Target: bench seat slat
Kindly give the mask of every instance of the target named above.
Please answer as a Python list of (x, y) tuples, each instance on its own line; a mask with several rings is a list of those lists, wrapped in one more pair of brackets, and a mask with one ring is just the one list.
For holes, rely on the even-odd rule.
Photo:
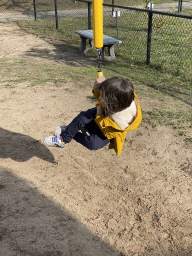
[[(108, 36), (107, 35), (103, 35), (103, 45), (107, 45), (112, 44), (110, 45), (117, 44), (121, 43), (123, 42), (119, 40)], [(93, 37), (93, 30), (81, 30), (79, 31), (74, 32), (78, 34), (79, 34), (79, 35), (91, 40), (95, 39)]]

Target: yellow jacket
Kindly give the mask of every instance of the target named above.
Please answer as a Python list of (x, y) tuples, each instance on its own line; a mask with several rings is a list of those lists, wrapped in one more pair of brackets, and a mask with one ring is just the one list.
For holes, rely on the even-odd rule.
[[(94, 120), (97, 124), (106, 138), (110, 139), (109, 149), (114, 149), (117, 155), (121, 154), (124, 143), (126, 136), (127, 131), (131, 130), (135, 130), (140, 124), (142, 119), (142, 114), (138, 99), (136, 94), (134, 94), (135, 98), (135, 103), (137, 107), (137, 113), (135, 118), (133, 122), (129, 125), (127, 122), (125, 126), (126, 118), (126, 109), (117, 113), (113, 114), (110, 115), (106, 117), (102, 114), (97, 115), (95, 119)], [(92, 91), (97, 100), (99, 99), (100, 94), (98, 90), (94, 90)], [(97, 102), (96, 107), (101, 103)]]

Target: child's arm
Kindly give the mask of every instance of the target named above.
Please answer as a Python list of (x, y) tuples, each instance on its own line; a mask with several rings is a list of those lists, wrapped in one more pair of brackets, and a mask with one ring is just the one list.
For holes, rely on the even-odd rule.
[(104, 76), (101, 76), (97, 77), (97, 78), (94, 84), (93, 89), (95, 90), (99, 90), (100, 85), (104, 80), (105, 82), (105, 77)]
[(105, 79), (105, 77), (101, 76), (97, 77), (97, 78), (94, 84), (93, 89), (92, 91), (96, 99), (99, 100), (100, 93), (99, 89), (100, 85)]

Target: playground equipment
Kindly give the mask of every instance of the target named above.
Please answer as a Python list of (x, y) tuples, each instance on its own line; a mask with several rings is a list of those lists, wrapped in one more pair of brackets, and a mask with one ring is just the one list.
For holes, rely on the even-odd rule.
[(103, 38), (103, 9), (102, 0), (93, 0), (93, 28), (94, 42), (94, 46), (97, 50), (98, 71), (98, 76), (103, 76), (103, 73), (101, 69), (102, 56)]

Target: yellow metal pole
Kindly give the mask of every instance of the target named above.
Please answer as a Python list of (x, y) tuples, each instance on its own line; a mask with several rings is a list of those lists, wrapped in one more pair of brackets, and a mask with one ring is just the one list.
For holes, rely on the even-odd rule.
[(93, 0), (93, 24), (94, 40), (94, 44), (95, 48), (102, 48), (103, 46), (103, 13), (102, 0)]
[(93, 27), (94, 43), (94, 47), (97, 48), (98, 52), (99, 63), (99, 67), (98, 76), (103, 76), (103, 72), (100, 70), (101, 60), (101, 52), (103, 45), (103, 9), (102, 0), (93, 0)]

